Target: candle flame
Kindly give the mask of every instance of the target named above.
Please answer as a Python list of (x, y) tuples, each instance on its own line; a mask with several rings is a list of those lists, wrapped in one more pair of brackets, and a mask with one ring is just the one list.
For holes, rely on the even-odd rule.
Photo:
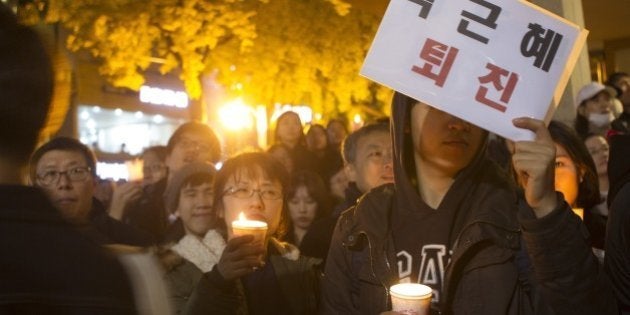
[(240, 211), (239, 217), (239, 221), (246, 221), (247, 219), (242, 211), (241, 213)]

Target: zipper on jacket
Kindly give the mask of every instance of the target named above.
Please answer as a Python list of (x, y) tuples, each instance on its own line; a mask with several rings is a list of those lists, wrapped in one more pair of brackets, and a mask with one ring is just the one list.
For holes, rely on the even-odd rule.
[[(492, 222), (484, 220), (474, 220), (463, 227), (456, 238), (452, 247), (453, 253), (459, 245), (460, 239), (466, 230), (474, 225), (479, 224), (487, 224), (496, 228), (512, 233), (520, 234), (522, 230), (518, 229), (510, 229)], [(445, 298), (444, 301), (444, 305), (448, 305), (450, 298), (449, 292), (450, 284), (453, 281), (451, 276), (452, 268), (454, 264), (454, 260), (451, 255), (451, 259), (449, 263), (446, 268), (445, 276), (445, 280), (448, 279), (449, 281), (444, 281), (443, 293)], [(469, 247), (473, 243), (467, 243), (463, 246)], [(461, 254), (457, 256), (461, 256)]]

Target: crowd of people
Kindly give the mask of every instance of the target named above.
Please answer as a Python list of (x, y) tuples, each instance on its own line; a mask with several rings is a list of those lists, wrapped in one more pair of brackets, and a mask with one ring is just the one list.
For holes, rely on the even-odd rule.
[[(295, 112), (287, 111), (277, 119), (273, 146), (224, 158), (219, 137), (208, 125), (193, 121), (182, 124), (162, 146), (148, 147), (141, 155), (144, 179), (112, 185), (97, 176), (95, 154), (76, 138), (56, 137), (36, 147), (39, 129), (44, 125), (53, 89), (52, 68), (44, 47), (34, 31), (18, 24), (12, 12), (0, 4), (0, 287), (0, 314), (383, 314), (392, 310), (390, 287), (398, 283), (422, 283), (432, 288), (431, 314), (630, 314), (630, 119), (630, 74), (614, 73), (605, 84), (594, 82), (585, 85), (576, 96), (575, 126), (526, 118), (515, 119), (512, 124), (535, 133), (535, 140), (514, 142), (500, 139), (479, 127), (405, 95), (394, 93), (391, 118), (379, 119), (349, 132), (342, 120), (332, 119), (327, 125), (303, 123)], [(265, 223), (264, 235), (241, 235), (231, 225), (243, 217)]]

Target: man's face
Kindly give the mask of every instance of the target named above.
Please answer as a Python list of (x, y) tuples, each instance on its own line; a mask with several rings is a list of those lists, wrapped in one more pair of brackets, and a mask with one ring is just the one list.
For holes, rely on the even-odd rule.
[(86, 223), (92, 206), (92, 199), (94, 192), (96, 183), (83, 155), (79, 152), (73, 151), (53, 150), (44, 154), (38, 162), (36, 166), (37, 179), (35, 184), (42, 189), (54, 205), (68, 221), (75, 223)]
[(355, 182), (359, 190), (364, 193), (374, 188), (387, 183), (392, 183), (394, 180), (392, 158), (392, 144), (390, 135), (386, 132), (374, 132), (364, 136), (358, 140), (356, 150), (355, 161), (347, 165), (347, 173), (349, 181)]
[(175, 144), (171, 152), (167, 156), (165, 162), (169, 170), (169, 174), (174, 174), (185, 165), (194, 162), (212, 163), (212, 143), (202, 135), (190, 132), (186, 133), (183, 133)]
[(183, 223), (186, 233), (198, 237), (203, 238), (207, 231), (211, 229), (214, 224), (216, 216), (212, 208), (213, 192), (211, 183), (201, 183), (201, 185), (193, 186), (189, 184), (184, 186), (180, 191), (177, 212)]
[(483, 138), (483, 131), (478, 127), (453, 116), (422, 103), (418, 103), (412, 107), (411, 116), (411, 124), (416, 166), (422, 169), (437, 171), (447, 176), (454, 177), (457, 173), (470, 164), (481, 146)]

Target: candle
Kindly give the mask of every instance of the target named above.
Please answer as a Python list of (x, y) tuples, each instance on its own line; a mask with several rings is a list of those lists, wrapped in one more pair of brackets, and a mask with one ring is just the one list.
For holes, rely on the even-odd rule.
[(268, 227), (266, 222), (253, 220), (248, 220), (242, 212), (240, 212), (238, 220), (232, 222), (232, 237), (237, 237), (245, 235), (253, 235), (255, 239), (251, 242), (260, 244), (263, 248), (264, 253), (259, 257), (261, 261), (265, 261), (266, 251), (266, 244), (265, 242), (267, 230)]
[(402, 314), (413, 315), (429, 315), (430, 304), (432, 293), (432, 289), (428, 286), (416, 283), (400, 283), (402, 284), (397, 284), (390, 287), (390, 292), (392, 300), (392, 310)]
[(242, 212), (240, 212), (238, 220), (232, 222), (232, 232), (234, 237), (245, 235), (254, 235), (254, 242), (263, 242), (265, 238), (268, 226), (266, 222), (253, 220), (248, 220)]

